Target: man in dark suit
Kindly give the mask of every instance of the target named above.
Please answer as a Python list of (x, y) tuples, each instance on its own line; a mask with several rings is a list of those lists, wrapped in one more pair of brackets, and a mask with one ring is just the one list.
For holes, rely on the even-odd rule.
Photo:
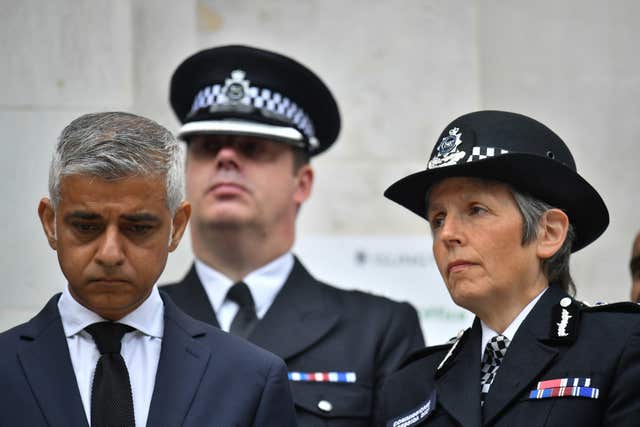
[(38, 210), (48, 242), (57, 253), (60, 266), (68, 282), (62, 294), (55, 295), (35, 318), (0, 335), (0, 386), (4, 391), (0, 404), (0, 426), (120, 427), (165, 426), (296, 426), (295, 415), (283, 361), (267, 352), (186, 315), (154, 286), (170, 253), (178, 246), (190, 215), (190, 205), (184, 201), (181, 148), (170, 132), (153, 121), (126, 113), (100, 113), (81, 116), (63, 130), (51, 164), (49, 187), (50, 197), (41, 199)]
[(629, 302), (591, 307), (574, 299), (575, 288), (569, 272), (569, 255), (596, 240), (608, 226), (608, 211), (597, 191), (578, 174), (570, 150), (556, 134), (541, 123), (523, 115), (497, 111), (480, 111), (459, 117), (446, 127), (432, 152), (427, 169), (399, 180), (385, 191), (387, 197), (428, 220), (432, 230), (434, 257), (453, 301), (477, 315), (472, 326), (446, 345), (429, 347), (410, 356), (386, 384), (383, 395), (385, 426), (500, 426), (636, 426), (640, 417), (638, 390), (640, 372), (640, 307)]
[(382, 382), (410, 350), (424, 346), (416, 311), (410, 306), (360, 292), (337, 289), (314, 279), (290, 250), (294, 242), (296, 215), (310, 193), (314, 178), (309, 158), (329, 148), (339, 133), (340, 119), (336, 102), (325, 84), (306, 67), (290, 58), (271, 52), (243, 46), (225, 46), (199, 52), (184, 61), (174, 73), (171, 84), (171, 105), (183, 124), (178, 135), (187, 142), (187, 197), (193, 207), (191, 236), (196, 262), (182, 282), (164, 288), (178, 305), (194, 317), (241, 336), (283, 358), (287, 362), (299, 425), (368, 426), (373, 422), (373, 411)]

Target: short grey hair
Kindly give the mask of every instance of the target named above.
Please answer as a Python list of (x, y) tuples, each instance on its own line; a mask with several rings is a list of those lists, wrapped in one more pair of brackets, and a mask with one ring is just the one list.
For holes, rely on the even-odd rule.
[(103, 112), (84, 115), (74, 120), (64, 128), (59, 138), (51, 163), (49, 174), (49, 195), (55, 209), (61, 197), (60, 186), (62, 178), (69, 175), (87, 175), (109, 180), (137, 176), (164, 177), (166, 184), (166, 196), (167, 206), (173, 216), (184, 198), (183, 147), (167, 129), (150, 119), (124, 112)]
[[(576, 291), (575, 285), (570, 274), (570, 258), (575, 237), (575, 232), (573, 226), (569, 223), (567, 235), (560, 249), (553, 255), (549, 258), (542, 260), (542, 268), (546, 278), (551, 283), (559, 285), (565, 292), (573, 296), (575, 295)], [(517, 205), (523, 217), (523, 225), (522, 244), (525, 245), (535, 240), (538, 234), (540, 220), (543, 214), (547, 211), (555, 207), (530, 195), (512, 187), (512, 192)]]

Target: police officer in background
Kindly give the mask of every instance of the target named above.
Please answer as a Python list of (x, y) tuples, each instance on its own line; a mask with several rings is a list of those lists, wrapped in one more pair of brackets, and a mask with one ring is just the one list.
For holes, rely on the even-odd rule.
[(163, 288), (181, 308), (194, 317), (241, 336), (283, 358), (287, 364), (300, 426), (368, 426), (372, 423), (382, 382), (409, 352), (424, 345), (415, 308), (361, 292), (337, 289), (313, 278), (291, 251), (295, 235), (295, 221), (301, 206), (310, 196), (314, 175), (309, 159), (329, 148), (339, 134), (340, 120), (337, 104), (326, 85), (309, 69), (292, 59), (276, 53), (245, 46), (224, 46), (202, 51), (188, 58), (176, 69), (171, 82), (171, 105), (183, 125), (177, 135), (187, 143), (186, 181), (187, 198), (192, 204), (191, 238), (196, 260), (183, 281)]
[(543, 124), (523, 115), (497, 111), (480, 111), (459, 117), (446, 127), (433, 149), (427, 169), (399, 180), (384, 193), (387, 197), (428, 220), (432, 231), (434, 258), (454, 303), (476, 313), (474, 324), (449, 344), (424, 349), (412, 355), (387, 382), (384, 391), (384, 419), (388, 426), (570, 426), (637, 426), (640, 419), (638, 388), (640, 381), (640, 309), (636, 304), (622, 303), (589, 307), (572, 298), (575, 289), (569, 273), (569, 255), (593, 242), (606, 229), (609, 219), (606, 206), (594, 188), (577, 173), (572, 155), (562, 140)]

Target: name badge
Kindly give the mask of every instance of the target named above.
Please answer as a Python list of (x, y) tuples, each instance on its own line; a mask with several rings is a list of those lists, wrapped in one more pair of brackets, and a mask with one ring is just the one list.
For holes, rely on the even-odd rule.
[(422, 421), (428, 417), (435, 408), (436, 404), (436, 390), (434, 389), (430, 394), (428, 399), (415, 408), (404, 414), (390, 420), (386, 422), (386, 427), (410, 427)]

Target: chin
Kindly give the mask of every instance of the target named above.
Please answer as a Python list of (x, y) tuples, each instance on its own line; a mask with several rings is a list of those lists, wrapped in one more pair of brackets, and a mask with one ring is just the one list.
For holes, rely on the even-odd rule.
[(452, 300), (455, 304), (472, 312), (477, 313), (477, 307), (486, 296), (478, 287), (470, 283), (462, 283), (464, 284), (459, 284), (453, 288), (448, 289)]

